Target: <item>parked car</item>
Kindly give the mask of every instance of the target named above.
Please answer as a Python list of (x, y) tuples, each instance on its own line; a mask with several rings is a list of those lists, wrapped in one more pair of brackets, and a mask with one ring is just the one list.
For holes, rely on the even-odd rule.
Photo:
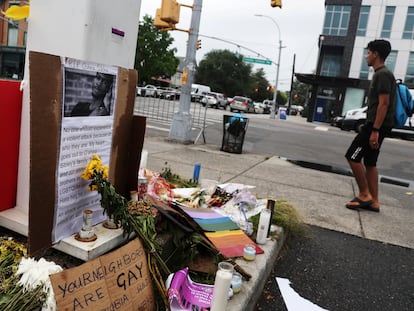
[(299, 114), (299, 110), (296, 105), (291, 105), (290, 107), (288, 106), (285, 107), (288, 109), (289, 113), (289, 115), (297, 115)]
[(295, 114), (296, 115), (302, 115), (302, 113), (304, 109), (304, 107), (299, 105), (291, 105), (291, 115), (293, 111)]
[(366, 120), (366, 116), (367, 106), (364, 107), (355, 109), (354, 109), (347, 111), (342, 121), (342, 125), (340, 129), (348, 131), (353, 130), (359, 133)]
[(332, 117), (331, 126), (332, 126), (340, 128), (342, 128), (342, 125), (344, 117), (342, 116), (337, 116), (333, 118)]
[[(267, 99), (263, 101), (263, 105), (264, 104), (268, 107), (269, 111), (269, 113), (271, 113), (274, 101), (272, 100)], [(275, 114), (279, 113), (278, 112), (278, 109), (279, 107), (276, 102), (275, 107)]]
[(180, 92), (178, 89), (170, 88), (164, 88), (166, 89), (159, 90), (159, 97), (164, 99), (171, 100), (176, 100), (180, 98)]
[(226, 110), (228, 105), (228, 103), (227, 99), (224, 95), (224, 94), (216, 92), (211, 92), (215, 95), (218, 102), (218, 108), (222, 108)]
[(204, 94), (200, 101), (201, 103), (205, 108), (206, 104), (208, 107), (219, 108), (219, 103), (217, 98), (214, 93), (208, 92)]
[(227, 99), (227, 106), (229, 106), (231, 101), (232, 101), (233, 98), (231, 97), (227, 97), (226, 101)]
[(204, 95), (200, 102), (201, 102), (203, 106), (206, 106), (208, 104), (209, 107), (219, 108), (223, 108), (226, 109), (227, 105), (227, 101), (222, 93), (212, 92), (208, 92), (204, 94)]
[(255, 112), (255, 113), (260, 114), (269, 114), (270, 112), (270, 107), (265, 104), (262, 102), (254, 102)]
[(196, 102), (200, 102), (205, 95), (210, 92), (211, 92), (211, 90), (209, 86), (198, 84), (192, 84), (191, 91), (191, 101)]
[(158, 95), (158, 91), (157, 87), (153, 85), (148, 84), (142, 87), (138, 87), (136, 88), (138, 97), (139, 96), (148, 97), (157, 97)]
[(229, 107), (230, 105), (230, 110), (231, 112), (235, 110), (239, 111), (240, 112), (244, 112), (248, 113), (251, 112), (255, 112), (253, 101), (250, 98), (241, 96), (235, 96), (230, 102)]

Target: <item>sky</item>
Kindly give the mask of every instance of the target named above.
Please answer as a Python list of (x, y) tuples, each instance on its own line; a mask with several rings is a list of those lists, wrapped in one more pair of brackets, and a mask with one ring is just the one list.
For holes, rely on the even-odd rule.
[[(318, 53), (318, 39), (321, 32), (324, 18), (324, 0), (282, 0), (282, 9), (270, 7), (270, 0), (203, 0), (199, 34), (210, 37), (214, 37), (235, 43), (233, 44), (200, 36), (202, 48), (197, 51), (196, 57), (197, 63), (201, 61), (205, 54), (213, 50), (221, 50), (225, 49), (242, 54), (247, 57), (258, 58), (265, 57), (273, 61), (273, 65), (263, 65), (253, 64), (253, 70), (263, 68), (269, 82), (274, 85), (276, 78), (279, 47), (279, 40), (282, 40), (282, 48), (278, 82), (278, 90), (287, 91), (290, 87), (294, 58), (295, 54), (295, 73), (311, 73), (315, 71)], [(185, 57), (188, 34), (180, 31), (169, 31), (174, 39), (173, 47), (177, 48), (177, 56)], [(154, 18), (156, 9), (161, 7), (161, 0), (141, 0), (140, 22), (146, 14)], [(190, 29), (191, 8), (181, 7), (180, 14), (180, 21), (175, 27), (182, 29)], [(192, 5), (193, 1), (178, 0), (182, 4)], [(268, 17), (257, 17), (256, 14), (264, 15)]]

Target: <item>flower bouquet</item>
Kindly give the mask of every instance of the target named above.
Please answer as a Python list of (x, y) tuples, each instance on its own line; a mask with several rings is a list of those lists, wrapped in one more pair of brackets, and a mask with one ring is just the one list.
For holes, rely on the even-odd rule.
[(4, 311), (39, 310), (52, 311), (56, 310), (56, 303), (49, 275), (64, 270), (53, 262), (49, 262), (41, 257), (38, 261), (32, 258), (27, 258), (27, 251), (24, 245), (17, 242), (10, 238), (3, 238), (0, 241), (0, 310)]
[(99, 156), (95, 153), (92, 158), (82, 173), (82, 178), (90, 181), (88, 188), (91, 191), (97, 191), (101, 196), (101, 205), (104, 211), (116, 224), (121, 226), (126, 236), (129, 236), (133, 231), (139, 237), (147, 254), (147, 260), (152, 279), (166, 305), (168, 304), (165, 285), (163, 279), (163, 275), (167, 276), (171, 273), (161, 256), (161, 248), (155, 240), (156, 236), (155, 221), (151, 203), (145, 200), (135, 201), (130, 201), (121, 195), (117, 193), (114, 187), (108, 180), (108, 167), (103, 165)]
[(99, 156), (94, 154), (91, 160), (86, 167), (82, 173), (82, 179), (91, 181), (88, 187), (88, 191), (97, 191), (101, 196), (100, 202), (102, 207), (108, 218), (104, 225), (108, 228), (118, 228), (118, 223), (114, 220), (116, 212), (126, 206), (127, 206), (127, 199), (121, 195), (117, 193), (115, 189), (112, 184), (108, 180), (108, 166), (104, 166)]

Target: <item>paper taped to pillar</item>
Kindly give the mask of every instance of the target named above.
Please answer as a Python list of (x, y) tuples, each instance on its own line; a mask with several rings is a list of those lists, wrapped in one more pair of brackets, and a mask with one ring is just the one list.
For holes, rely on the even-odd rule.
[(60, 148), (57, 172), (57, 189), (53, 236), (54, 243), (80, 230), (82, 223), (82, 210), (93, 210), (93, 224), (103, 221), (105, 217), (100, 202), (100, 195), (95, 191), (88, 191), (88, 181), (81, 179), (81, 174), (91, 158), (93, 154), (98, 154), (104, 165), (109, 165), (111, 152), (115, 105), (116, 101), (117, 67), (109, 66), (67, 58), (62, 60), (63, 69), (63, 97), (62, 118), (60, 136)]
[(154, 310), (154, 295), (145, 252), (140, 241), (136, 239), (117, 250), (81, 265), (50, 276), (57, 304), (58, 310), (80, 310), (84, 311), (109, 310)]
[[(129, 167), (130, 144), (132, 135), (133, 111), (136, 93), (137, 70), (80, 61), (59, 56), (29, 51), (30, 79), (30, 167), (29, 204), (29, 252), (33, 254), (49, 247), (61, 238), (67, 238), (81, 230), (83, 210), (93, 209), (93, 224), (104, 220), (103, 210), (100, 205), (98, 192), (87, 191), (88, 182), (82, 179), (81, 174), (94, 152), (100, 155), (104, 165), (109, 165), (109, 180), (121, 194), (125, 190)], [(98, 91), (99, 86), (107, 90), (104, 97)]]

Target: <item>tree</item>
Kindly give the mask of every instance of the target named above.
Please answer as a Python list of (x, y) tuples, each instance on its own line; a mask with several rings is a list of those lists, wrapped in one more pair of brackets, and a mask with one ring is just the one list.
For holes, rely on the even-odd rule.
[(228, 50), (213, 50), (205, 55), (198, 65), (195, 75), (195, 79), (196, 83), (209, 85), (213, 91), (219, 92), (232, 97), (236, 95), (245, 96), (249, 97), (256, 101), (273, 98), (273, 95), (270, 90), (269, 83), (265, 77), (265, 73), (262, 68), (252, 73), (252, 65), (247, 63), (243, 62), (243, 55), (236, 54)]
[(220, 92), (228, 96), (245, 95), (249, 94), (253, 87), (253, 80), (251, 76), (252, 70), (252, 66), (243, 62), (243, 57), (228, 50), (212, 50), (211, 52), (207, 53), (198, 65), (195, 75), (195, 82), (201, 84), (209, 85), (213, 91)]
[(139, 84), (145, 84), (150, 83), (153, 77), (170, 77), (176, 72), (179, 61), (175, 54), (178, 50), (175, 48), (169, 48), (174, 40), (168, 32), (161, 32), (153, 26), (153, 19), (150, 15), (145, 15), (142, 22), (139, 23), (138, 41), (137, 44), (135, 60), (135, 68), (138, 72), (138, 78)]
[(273, 98), (273, 94), (270, 91), (269, 83), (265, 77), (265, 73), (263, 69), (264, 68), (261, 68), (254, 72), (252, 76), (253, 82), (253, 88), (248, 96), (253, 100), (256, 101), (263, 101), (264, 99), (268, 99)]
[(294, 105), (303, 106), (306, 104), (307, 100), (308, 91), (310, 87), (309, 85), (302, 83), (295, 79), (294, 79), (292, 87), (292, 104)]

